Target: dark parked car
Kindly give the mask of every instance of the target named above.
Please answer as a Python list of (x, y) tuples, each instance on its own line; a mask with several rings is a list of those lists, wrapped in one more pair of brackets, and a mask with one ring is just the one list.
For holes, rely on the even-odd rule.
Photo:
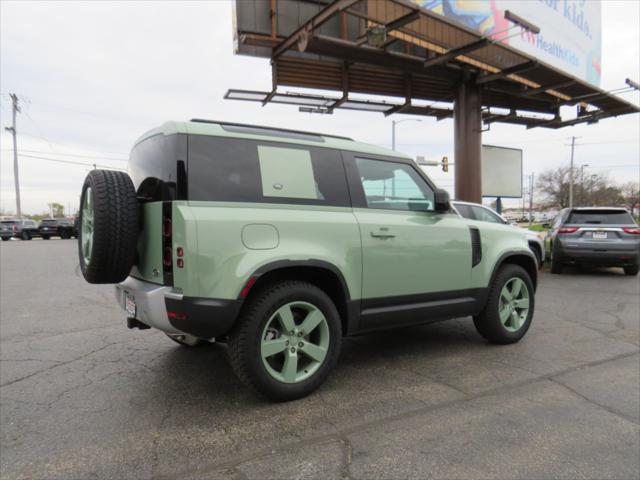
[(34, 237), (39, 236), (38, 226), (35, 221), (27, 219), (17, 219), (15, 220), (5, 220), (1, 222), (0, 235), (3, 241), (6, 241), (13, 237), (20, 238), (24, 240), (30, 240)]
[(569, 264), (614, 267), (622, 267), (626, 275), (638, 275), (640, 260), (640, 229), (629, 212), (622, 208), (598, 207), (600, 208), (579, 208), (563, 209), (555, 219), (549, 235), (551, 251), (551, 273), (561, 273), (563, 266)]
[(77, 230), (74, 222), (72, 219), (62, 218), (56, 219), (43, 219), (40, 224), (39, 229), (40, 235), (45, 241), (54, 236), (57, 236), (63, 239), (68, 239), (72, 237), (77, 237)]

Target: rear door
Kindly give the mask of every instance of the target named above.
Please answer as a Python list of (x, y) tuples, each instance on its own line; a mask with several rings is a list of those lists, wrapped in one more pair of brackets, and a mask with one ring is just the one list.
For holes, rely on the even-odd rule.
[(433, 206), (433, 188), (410, 162), (394, 161), (389, 159), (346, 154), (345, 158), (355, 215), (360, 225), (363, 253), (363, 301), (370, 300), (399, 305), (434, 298), (431, 294), (461, 291), (469, 288), (472, 262), (471, 238), (468, 226), (452, 211), (448, 213), (435, 212)]

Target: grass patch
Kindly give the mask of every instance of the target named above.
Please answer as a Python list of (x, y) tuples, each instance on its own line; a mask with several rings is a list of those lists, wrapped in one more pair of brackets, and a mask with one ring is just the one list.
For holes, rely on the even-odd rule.
[(546, 232), (550, 229), (549, 228), (544, 226), (541, 224), (532, 224), (531, 226), (527, 227), (529, 230), (537, 232)]

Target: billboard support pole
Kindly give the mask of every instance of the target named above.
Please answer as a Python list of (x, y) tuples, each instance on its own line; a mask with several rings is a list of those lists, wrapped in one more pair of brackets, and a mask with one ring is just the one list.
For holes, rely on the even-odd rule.
[(455, 169), (455, 199), (478, 203), (482, 203), (481, 158), (481, 100), (480, 89), (476, 84), (475, 79), (467, 77), (458, 87), (455, 98), (454, 107), (454, 147), (456, 168)]

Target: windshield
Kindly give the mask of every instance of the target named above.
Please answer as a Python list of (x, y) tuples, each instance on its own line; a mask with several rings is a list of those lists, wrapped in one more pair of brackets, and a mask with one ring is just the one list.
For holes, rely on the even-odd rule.
[(566, 223), (573, 224), (607, 224), (624, 225), (635, 224), (634, 220), (627, 211), (619, 210), (581, 210), (577, 211), (572, 211)]

